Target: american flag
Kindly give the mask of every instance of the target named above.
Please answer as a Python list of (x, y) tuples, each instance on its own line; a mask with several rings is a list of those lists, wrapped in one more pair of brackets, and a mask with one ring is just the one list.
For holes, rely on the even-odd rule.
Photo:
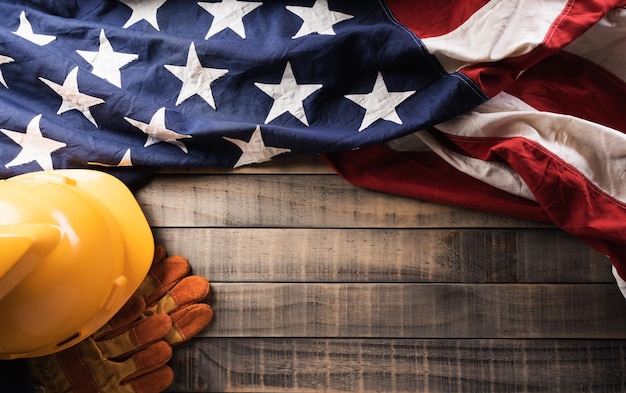
[(552, 222), (610, 256), (618, 283), (626, 295), (626, 118), (621, 114), (626, 106), (626, 0), (458, 0), (454, 1), (368, 0), (353, 1), (311, 0), (281, 1), (92, 0), (70, 1), (55, 0), (0, 1), (0, 178), (31, 171), (78, 167), (111, 171), (131, 186), (150, 176), (153, 167), (233, 167), (264, 162), (281, 156), (321, 154), (346, 180), (361, 186), (429, 200)]

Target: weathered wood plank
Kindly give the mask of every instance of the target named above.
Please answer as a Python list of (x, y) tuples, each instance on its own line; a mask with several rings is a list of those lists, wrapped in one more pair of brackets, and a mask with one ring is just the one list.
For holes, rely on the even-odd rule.
[(545, 227), (545, 224), (430, 203), (408, 198), (366, 190), (352, 185), (335, 175), (309, 175), (303, 176), (281, 175), (242, 175), (238, 176), (218, 175), (162, 175), (157, 177), (148, 185), (137, 192), (137, 197), (152, 226), (183, 227), (329, 227), (339, 228), (370, 227), (384, 228), (389, 227)]
[(298, 392), (315, 391), (498, 392), (625, 392), (626, 385), (626, 304), (610, 274), (608, 260), (578, 241), (547, 225), (445, 206), (369, 191), (351, 185), (331, 172), (318, 158), (297, 162), (289, 160), (232, 170), (175, 171), (160, 175), (137, 195), (158, 239), (171, 252), (189, 257), (195, 273), (208, 277), (214, 285), (208, 300), (216, 310), (213, 323), (188, 345), (178, 347), (171, 363), (177, 376), (171, 392)]
[(616, 285), (605, 284), (353, 284), (214, 283), (208, 300), (215, 309), (215, 319), (202, 335), (220, 337), (359, 337), (439, 338), (626, 338), (626, 304)]
[(212, 338), (208, 339), (195, 339), (187, 345), (176, 349), (171, 364), (177, 378), (169, 391), (176, 392), (378, 392), (467, 393), (518, 393), (525, 392), (548, 393), (562, 392), (619, 393), (626, 391), (626, 340), (419, 340), (385, 339), (368, 340), (356, 339), (254, 339)]
[(168, 245), (170, 253), (184, 255), (191, 260), (195, 273), (208, 277), (215, 282), (265, 282), (270, 281), (293, 282), (495, 282), (614, 283), (609, 260), (580, 241), (555, 228), (537, 229), (298, 229), (252, 228), (234, 229), (228, 228), (157, 228), (153, 231), (158, 242)]

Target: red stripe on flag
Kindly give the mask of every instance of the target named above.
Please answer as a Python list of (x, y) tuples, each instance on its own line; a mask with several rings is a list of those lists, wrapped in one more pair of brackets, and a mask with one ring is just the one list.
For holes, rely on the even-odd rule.
[(330, 153), (323, 156), (329, 165), (341, 176), (349, 182), (364, 188), (445, 204), (465, 207), (500, 214), (545, 222), (550, 220), (535, 202), (498, 189), (455, 169), (435, 153), (427, 152), (400, 152), (378, 145), (349, 151)]
[(623, 132), (626, 131), (626, 117), (623, 113), (626, 107), (626, 83), (612, 74), (588, 60), (566, 52), (560, 52), (546, 59), (522, 74), (518, 81), (507, 88), (506, 92), (522, 100), (537, 110), (576, 116)]
[(451, 1), (429, 0), (414, 1), (398, 0), (389, 0), (387, 3), (390, 9), (398, 21), (412, 31), (421, 38), (426, 38), (445, 34), (457, 28), (475, 13), (479, 9), (489, 2), (489, 0), (471, 0)]
[(493, 148), (499, 156), (505, 159), (524, 180), (532, 191), (538, 203), (552, 222), (565, 231), (580, 238), (597, 250), (609, 256), (620, 277), (626, 277), (626, 240), (624, 236), (626, 232), (626, 205), (603, 192), (578, 171), (536, 143), (520, 138), (514, 138)]

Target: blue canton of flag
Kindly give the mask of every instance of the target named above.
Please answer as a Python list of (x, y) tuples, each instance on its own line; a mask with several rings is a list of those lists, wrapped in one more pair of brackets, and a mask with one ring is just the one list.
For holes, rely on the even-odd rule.
[(39, 1), (1, 1), (0, 6), (0, 102), (0, 177), (6, 177), (29, 171), (76, 167), (113, 168), (126, 167), (127, 174), (142, 173), (141, 167), (188, 167), (209, 166), (232, 167), (267, 161), (282, 155), (325, 153), (376, 144), (437, 123), (473, 108), (488, 98), (466, 76), (445, 72), (416, 36), (396, 21), (384, 2), (374, 1), (345, 2), (321, 0), (280, 2), (240, 1), (125, 0)]

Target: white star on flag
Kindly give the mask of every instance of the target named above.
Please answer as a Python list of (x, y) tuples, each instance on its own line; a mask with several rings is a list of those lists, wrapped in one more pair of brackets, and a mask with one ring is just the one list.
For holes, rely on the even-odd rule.
[(262, 5), (262, 2), (245, 2), (234, 0), (224, 0), (221, 2), (214, 3), (208, 2), (198, 2), (197, 4), (208, 12), (214, 17), (210, 28), (205, 38), (207, 39), (227, 28), (229, 28), (242, 38), (246, 38), (245, 30), (242, 19), (246, 15)]
[(336, 34), (333, 28), (334, 25), (345, 20), (353, 18), (352, 15), (342, 13), (330, 10), (328, 5), (327, 0), (317, 0), (312, 7), (292, 6), (286, 6), (287, 10), (299, 16), (303, 21), (303, 23), (299, 30), (292, 38), (293, 39), (308, 35), (308, 34), (317, 33), (323, 35), (334, 35)]
[(216, 109), (214, 98), (212, 93), (211, 84), (229, 72), (225, 69), (207, 68), (202, 66), (199, 59), (193, 41), (189, 49), (186, 66), (164, 65), (164, 67), (184, 83), (183, 84), (176, 102), (176, 106), (191, 97), (197, 94), (203, 99), (212, 107)]
[(91, 72), (95, 75), (108, 81), (116, 86), (121, 88), (121, 76), (120, 69), (127, 64), (135, 60), (140, 56), (133, 54), (115, 52), (105, 34), (102, 28), (99, 38), (99, 51), (89, 51), (77, 50), (76, 52), (94, 67)]
[(417, 91), (395, 92), (389, 92), (386, 86), (381, 73), (379, 71), (374, 87), (370, 93), (362, 94), (355, 94), (345, 95), (346, 98), (354, 102), (365, 109), (366, 111), (360, 127), (359, 131), (363, 130), (373, 123), (380, 119), (387, 120), (399, 124), (403, 124), (395, 109), (399, 105)]
[(51, 155), (51, 153), (66, 146), (66, 144), (43, 136), (39, 125), (42, 115), (40, 114), (33, 118), (28, 125), (25, 133), (4, 129), (0, 129), (0, 131), (22, 147), (20, 153), (10, 162), (5, 165), (6, 168), (20, 165), (36, 161), (43, 170), (54, 170)]
[(279, 84), (270, 84), (255, 82), (256, 86), (269, 96), (273, 98), (274, 102), (265, 121), (266, 124), (275, 119), (284, 113), (289, 112), (307, 126), (309, 125), (303, 105), (304, 100), (316, 91), (324, 86), (321, 84), (298, 84), (292, 70), (291, 64), (288, 62)]
[(262, 136), (260, 126), (257, 126), (250, 139), (249, 142), (237, 139), (226, 137), (223, 138), (237, 145), (242, 150), (242, 154), (233, 168), (236, 168), (247, 164), (260, 163), (269, 161), (274, 157), (280, 154), (289, 152), (292, 150), (283, 148), (267, 147), (264, 142)]
[(62, 85), (56, 83), (41, 77), (39, 79), (55, 91), (63, 100), (56, 114), (61, 114), (71, 110), (76, 110), (80, 112), (93, 124), (97, 127), (98, 126), (90, 111), (90, 107), (106, 102), (102, 99), (84, 94), (79, 91), (77, 78), (78, 76), (78, 67), (75, 67), (70, 71)]
[(56, 37), (52, 35), (39, 34), (35, 34), (30, 23), (26, 16), (24, 10), (20, 14), (20, 23), (17, 30), (13, 33), (27, 40), (40, 46), (44, 46), (56, 39)]
[(178, 147), (187, 154), (188, 152), (187, 147), (181, 142), (178, 140), (185, 138), (193, 138), (189, 135), (184, 135), (168, 129), (165, 124), (165, 107), (161, 107), (152, 117), (149, 124), (126, 117), (123, 118), (132, 125), (139, 129), (149, 136), (144, 146), (147, 147), (160, 142), (164, 142), (172, 144)]
[(123, 28), (127, 28), (144, 19), (158, 31), (160, 30), (157, 20), (157, 10), (168, 0), (118, 0), (132, 9), (132, 13), (128, 21), (124, 24)]
[[(1, 65), (13, 62), (15, 60), (12, 58), (7, 56), (1, 55), (0, 56), (0, 65)], [(2, 83), (7, 89), (9, 88), (5, 80), (1, 71), (0, 72), (0, 83)]]

